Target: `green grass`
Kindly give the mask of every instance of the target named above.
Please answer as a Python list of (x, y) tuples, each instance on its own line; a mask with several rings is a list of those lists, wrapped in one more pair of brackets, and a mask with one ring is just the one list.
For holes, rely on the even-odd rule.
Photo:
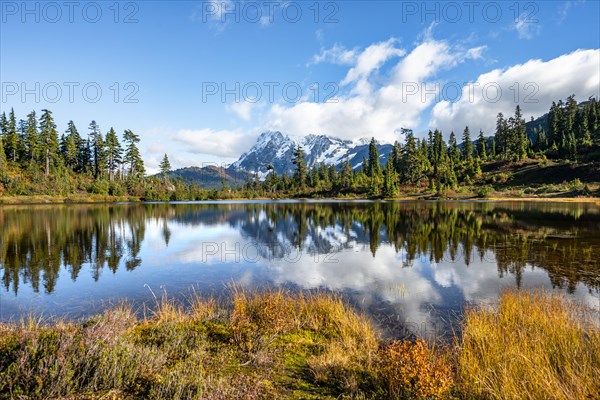
[(463, 324), (463, 336), (452, 346), (434, 347), (422, 340), (389, 343), (383, 340), (367, 317), (355, 311), (335, 295), (320, 293), (306, 295), (278, 290), (251, 293), (234, 287), (229, 302), (222, 304), (211, 298), (194, 297), (187, 309), (164, 298), (153, 311), (146, 310), (143, 317), (136, 316), (131, 307), (123, 305), (107, 311), (84, 322), (44, 321), (30, 317), (17, 323), (0, 324), (0, 398), (177, 399), (197, 398), (206, 399), (324, 399), (473, 398), (592, 398), (600, 394), (600, 385), (591, 378), (599, 376), (600, 345), (597, 327), (584, 326), (572, 312), (585, 313), (584, 309), (561, 298), (544, 294), (510, 293), (503, 295), (498, 310), (471, 309), (467, 312)]

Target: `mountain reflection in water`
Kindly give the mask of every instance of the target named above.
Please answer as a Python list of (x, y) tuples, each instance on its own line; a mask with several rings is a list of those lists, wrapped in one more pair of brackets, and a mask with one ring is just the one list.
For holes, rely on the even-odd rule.
[(504, 287), (542, 287), (562, 291), (579, 300), (599, 309), (600, 267), (600, 207), (587, 203), (469, 202), (255, 202), (152, 204), (13, 206), (0, 207), (0, 268), (3, 286), (0, 297), (0, 319), (13, 319), (28, 313), (73, 317), (86, 316), (125, 298), (135, 304), (153, 300), (149, 288), (183, 299), (190, 291), (226, 295), (226, 285), (234, 282), (249, 287), (282, 286), (297, 290), (324, 289), (342, 293), (348, 300), (371, 315), (390, 334), (418, 333), (424, 335), (448, 332), (466, 304), (493, 304)]

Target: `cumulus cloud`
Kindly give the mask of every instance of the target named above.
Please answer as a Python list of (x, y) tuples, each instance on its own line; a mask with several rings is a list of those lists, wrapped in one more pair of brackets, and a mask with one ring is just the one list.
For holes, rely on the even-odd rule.
[(446, 133), (453, 129), (462, 129), (467, 125), (476, 133), (480, 128), (487, 134), (494, 133), (495, 119), (498, 111), (510, 116), (514, 111), (516, 105), (520, 104), (526, 117), (538, 117), (547, 112), (552, 101), (563, 99), (572, 94), (576, 94), (579, 101), (585, 100), (591, 96), (600, 96), (600, 49), (590, 50), (580, 50), (546, 61), (536, 59), (504, 69), (496, 69), (481, 75), (474, 81), (464, 86), (459, 100), (453, 102), (446, 100), (439, 101), (432, 110), (432, 116), (429, 124), (431, 128), (440, 128)]
[(392, 38), (387, 41), (375, 44), (368, 47), (357, 57), (355, 66), (350, 69), (341, 83), (342, 85), (346, 85), (350, 83), (355, 82), (360, 79), (364, 79), (371, 75), (372, 72), (378, 69), (388, 60), (393, 57), (399, 57), (405, 55), (405, 50), (399, 49), (395, 47), (396, 39)]
[[(267, 118), (267, 128), (284, 131), (293, 135), (305, 135), (309, 133), (324, 133), (347, 139), (373, 135), (385, 141), (392, 141), (398, 138), (396, 132), (403, 127), (415, 127), (421, 123), (421, 113), (434, 103), (434, 95), (423, 99), (420, 95), (406, 96), (407, 87), (434, 81), (441, 70), (454, 67), (467, 60), (479, 58), (484, 48), (478, 47), (467, 49), (458, 48), (445, 41), (436, 40), (430, 35), (425, 35), (423, 41), (407, 54), (406, 49), (397, 48), (395, 38), (374, 44), (357, 53), (356, 60), (339, 86), (346, 92), (336, 94), (335, 101), (324, 103), (303, 102), (290, 106), (274, 104), (269, 111)], [(383, 76), (378, 76), (375, 85), (373, 77), (387, 60), (400, 58), (393, 68)]]

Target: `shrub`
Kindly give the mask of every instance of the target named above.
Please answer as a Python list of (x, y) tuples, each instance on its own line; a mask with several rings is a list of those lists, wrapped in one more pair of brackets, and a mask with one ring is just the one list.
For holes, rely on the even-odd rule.
[(382, 367), (382, 374), (385, 380), (389, 396), (396, 399), (405, 398), (443, 398), (449, 391), (453, 383), (452, 371), (449, 362), (438, 356), (430, 349), (425, 341), (418, 339), (413, 343), (407, 340), (396, 341), (381, 350)]
[(476, 193), (477, 197), (487, 197), (492, 193), (494, 192), (494, 188), (490, 185), (485, 185), (478, 188), (477, 187)]
[(108, 181), (103, 179), (98, 179), (93, 182), (90, 188), (90, 192), (94, 194), (107, 195), (109, 194), (109, 191), (110, 185)]

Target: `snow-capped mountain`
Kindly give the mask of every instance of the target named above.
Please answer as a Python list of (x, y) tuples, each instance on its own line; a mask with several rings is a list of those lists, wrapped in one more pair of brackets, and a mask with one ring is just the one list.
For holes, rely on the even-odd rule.
[[(340, 167), (347, 157), (353, 168), (358, 168), (362, 165), (363, 157), (368, 158), (368, 147), (371, 139), (364, 138), (354, 141), (344, 140), (329, 136), (312, 134), (299, 138), (293, 138), (278, 131), (269, 131), (261, 134), (250, 150), (242, 155), (235, 163), (231, 165), (230, 169), (247, 171), (252, 173), (257, 172), (261, 177), (267, 174), (267, 166), (272, 165), (278, 174), (285, 172), (290, 174), (294, 171), (293, 158), (293, 151), (295, 146), (300, 145), (305, 153), (308, 168), (321, 162), (327, 165), (333, 165)], [(392, 144), (378, 144), (381, 164), (385, 163), (392, 148)]]

